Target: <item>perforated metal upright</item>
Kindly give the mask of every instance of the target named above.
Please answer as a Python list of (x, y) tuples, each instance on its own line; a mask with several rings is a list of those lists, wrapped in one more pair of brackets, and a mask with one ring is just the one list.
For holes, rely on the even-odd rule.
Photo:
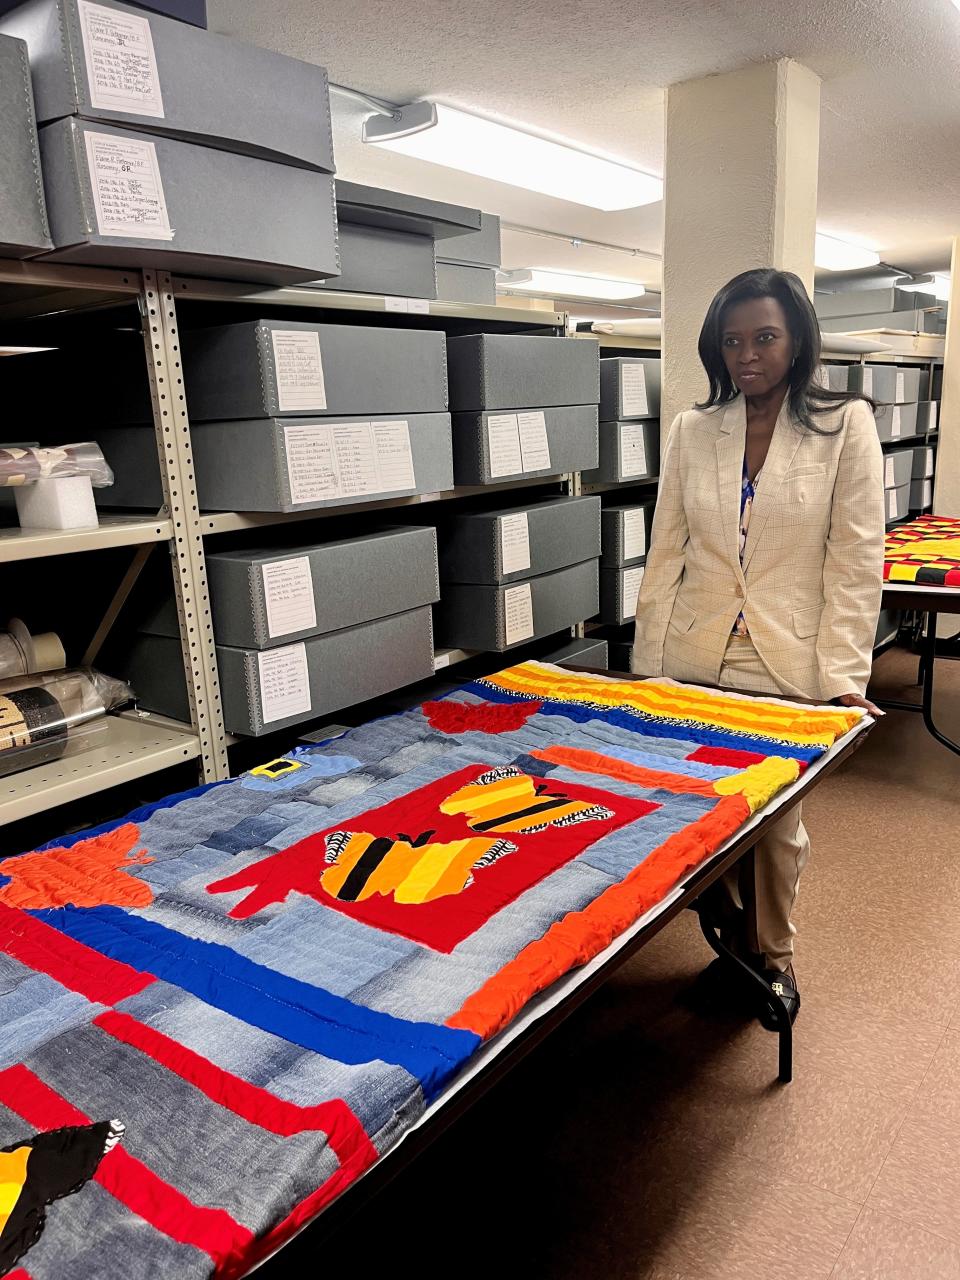
[(176, 309), (170, 274), (161, 271), (144, 270), (140, 306), (166, 514), (172, 522), (171, 560), (183, 659), (193, 727), (200, 740), (201, 777), (204, 783), (229, 777), (212, 622), (182, 366)]

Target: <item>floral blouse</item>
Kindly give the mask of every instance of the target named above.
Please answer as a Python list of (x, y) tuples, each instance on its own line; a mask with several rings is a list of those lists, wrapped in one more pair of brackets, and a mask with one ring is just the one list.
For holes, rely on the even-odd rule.
[[(756, 488), (760, 481), (762, 470), (758, 472), (753, 481), (750, 481), (746, 455), (743, 460), (740, 514), (739, 556), (742, 566)], [(749, 632), (742, 610), (734, 625), (732, 634), (741, 637), (749, 637)]]

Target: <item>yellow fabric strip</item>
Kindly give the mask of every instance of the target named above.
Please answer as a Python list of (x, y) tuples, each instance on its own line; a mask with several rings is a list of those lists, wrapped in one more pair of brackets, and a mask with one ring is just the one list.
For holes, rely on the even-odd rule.
[(0, 1153), (0, 1234), (4, 1230), (11, 1214), (15, 1207), (25, 1184), (27, 1175), (27, 1163), (32, 1150), (31, 1146), (24, 1146), (8, 1153)]
[(749, 767), (742, 772), (717, 780), (713, 785), (719, 795), (741, 794), (746, 800), (752, 814), (781, 790), (799, 777), (799, 763), (795, 760), (773, 756)]

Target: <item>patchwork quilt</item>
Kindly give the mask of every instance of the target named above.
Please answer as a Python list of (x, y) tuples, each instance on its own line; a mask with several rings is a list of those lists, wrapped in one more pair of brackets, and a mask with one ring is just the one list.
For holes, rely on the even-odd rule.
[(885, 557), (884, 578), (892, 582), (910, 582), (922, 585), (960, 586), (960, 519), (925, 515), (887, 531)]
[(858, 711), (763, 701), (659, 681), (628, 681), (528, 662), (317, 747), (301, 748), (231, 781), (165, 800), (115, 823), (0, 862), (0, 1267), (23, 1280), (240, 1276), (317, 1215), (392, 1147), (479, 1049), (511, 1021), (532, 996), (603, 949), (858, 722)]

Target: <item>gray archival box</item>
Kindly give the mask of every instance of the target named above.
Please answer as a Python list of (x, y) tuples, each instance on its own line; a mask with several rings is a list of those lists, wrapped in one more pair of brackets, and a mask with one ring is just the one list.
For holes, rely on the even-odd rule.
[(23, 41), (0, 35), (0, 212), (0, 255), (18, 258), (30, 257), (52, 248), (40, 169), (39, 149), (26, 47)]
[[(489, 511), (467, 513), (453, 517), (440, 527), (440, 579), (445, 582), (492, 584), (520, 580), (600, 556), (600, 498), (592, 496), (559, 498)], [(529, 554), (527, 566), (507, 573), (504, 563), (504, 542), (518, 525)]]
[(536, 475), (552, 475), (586, 470), (598, 464), (598, 425), (596, 404), (546, 407), (542, 409), (550, 458), (550, 467), (536, 470), (501, 472), (495, 475), (490, 446), (490, 419), (501, 417), (497, 412), (462, 412), (453, 415), (454, 465), (457, 485), (485, 485)]
[(546, 336), (481, 334), (449, 338), (448, 357), (451, 408), (455, 411), (484, 410), (507, 410), (599, 403), (599, 358), (597, 345), (591, 342), (577, 342), (561, 337)]

